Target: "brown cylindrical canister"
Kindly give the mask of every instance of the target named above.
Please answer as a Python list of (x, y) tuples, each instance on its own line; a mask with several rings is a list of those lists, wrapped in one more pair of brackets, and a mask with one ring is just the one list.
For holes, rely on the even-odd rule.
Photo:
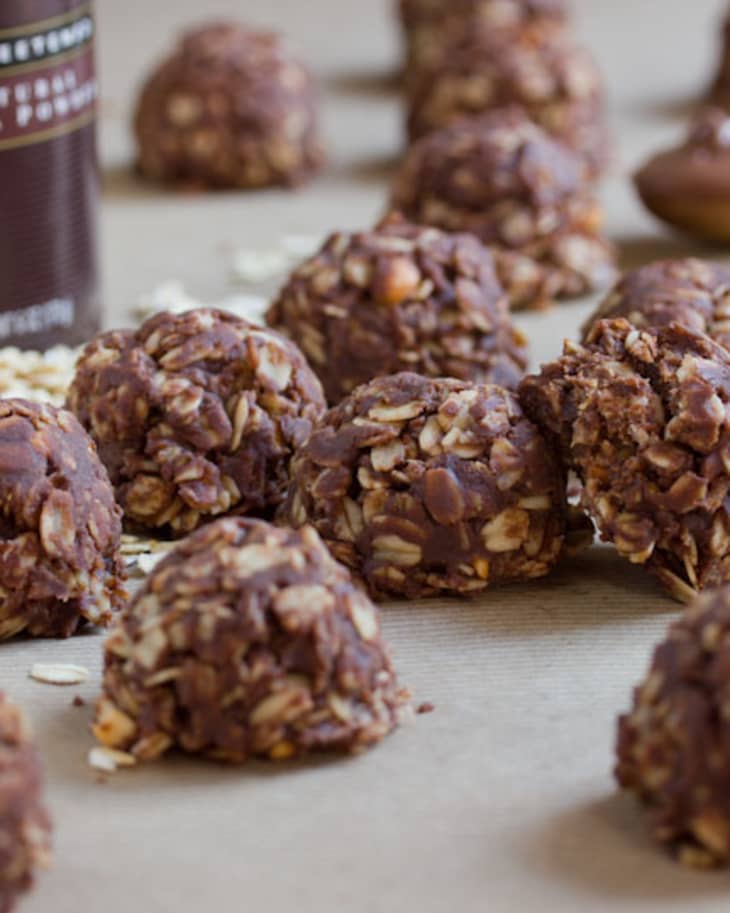
[(91, 4), (80, 0), (0, 0), (0, 344), (42, 349), (57, 343), (77, 344), (99, 329), (100, 319), (96, 235), (99, 186), (95, 136), (96, 86), (93, 51), (95, 25)]

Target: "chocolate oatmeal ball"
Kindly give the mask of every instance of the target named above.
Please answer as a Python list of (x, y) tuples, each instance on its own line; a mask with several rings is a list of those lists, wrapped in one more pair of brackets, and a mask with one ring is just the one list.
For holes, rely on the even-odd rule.
[(693, 331), (707, 334), (730, 350), (730, 267), (704, 260), (687, 258), (658, 261), (636, 269), (623, 276), (588, 321), (584, 329), (584, 340), (589, 334), (594, 324), (601, 320), (623, 317), (638, 328), (667, 326), (672, 323), (677, 323)]
[(413, 141), (433, 131), (488, 111), (513, 105), (521, 107), (530, 119), (583, 157), (591, 174), (595, 176), (608, 166), (610, 154), (602, 79), (593, 60), (584, 49), (576, 45), (566, 31), (536, 26), (502, 32), (470, 25), (446, 46), (438, 60), (413, 76), (409, 93), (408, 132)]
[(47, 868), (51, 855), (51, 822), (43, 803), (41, 764), (27, 724), (21, 711), (0, 692), (0, 913), (9, 913), (14, 907), (18, 897), (32, 887), (36, 868)]
[(602, 213), (580, 156), (530, 121), (519, 108), (509, 108), (491, 112), (434, 132), (411, 146), (393, 186), (392, 205), (414, 221), (448, 230), (472, 232), (492, 248), (498, 273), (514, 308), (539, 308), (550, 304), (555, 297), (578, 295), (611, 282), (615, 274), (613, 249), (601, 233)]
[(282, 501), (287, 488), (291, 453), (305, 441), (326, 410), (321, 387), (298, 348), (278, 334), (221, 311), (203, 308), (176, 315), (163, 312), (147, 320), (138, 330), (113, 331), (100, 335), (85, 348), (69, 391), (68, 404), (95, 440), (129, 527), (176, 535), (184, 534), (216, 516), (227, 513), (266, 515)]
[(604, 541), (611, 542), (629, 561), (646, 566), (674, 597), (687, 602), (698, 591), (730, 580), (730, 515), (727, 508), (730, 483), (730, 354), (715, 342), (680, 325), (641, 330), (621, 319), (596, 323), (584, 345), (566, 343), (563, 357), (543, 367), (541, 374), (524, 379), (519, 396), (525, 412), (561, 450), (565, 467), (573, 470), (582, 484), (581, 503), (595, 522)]
[(381, 635), (377, 609), (353, 584), (349, 572), (333, 560), (313, 529), (279, 529), (261, 521), (230, 517), (209, 525), (179, 543), (154, 570), (106, 643), (103, 694), (96, 707), (95, 736), (106, 746), (129, 751), (140, 760), (155, 759), (172, 747), (234, 764), (256, 755), (281, 761), (313, 751), (357, 752), (382, 740), (396, 725), (407, 695), (399, 686)]
[(453, 36), (463, 29), (466, 22), (476, 22), (478, 27), (491, 30), (518, 29), (537, 23), (562, 26), (568, 17), (568, 6), (566, 0), (399, 0), (398, 8), (405, 35), (410, 66), (417, 70), (433, 63)]
[(373, 595), (415, 598), (438, 593), (476, 595), (493, 585), (543, 576), (555, 565), (563, 544), (566, 512), (564, 478), (556, 457), (536, 428), (524, 417), (514, 394), (496, 386), (470, 384), (452, 379), (433, 380), (411, 373), (401, 373), (362, 385), (330, 412), (292, 462), (292, 487), (281, 515), (297, 526), (312, 523), (336, 557), (360, 575)]
[(700, 597), (671, 627), (665, 640), (656, 648), (648, 675), (635, 691), (633, 709), (619, 719), (616, 775), (621, 786), (636, 793), (647, 808), (654, 837), (676, 853), (681, 862), (696, 867), (706, 868), (730, 865), (730, 661), (730, 588), (725, 587)]
[(138, 149), (138, 166), (143, 174), (155, 180), (192, 182), (213, 188), (257, 188), (272, 185), (297, 185), (319, 170), (325, 160), (317, 126), (317, 92), (309, 71), (292, 56), (278, 35), (253, 31), (235, 23), (212, 23), (185, 33), (174, 51), (149, 77), (138, 101), (134, 123)]
[(318, 254), (296, 269), (266, 316), (269, 323), (295, 340), (300, 345), (323, 384), (328, 401), (335, 404), (359, 385), (376, 377), (408, 369), (429, 376), (451, 376), (465, 380), (496, 383), (509, 388), (516, 387), (527, 365), (526, 339), (511, 323), (504, 292), (496, 276), (492, 256), (473, 236), (417, 227), (392, 216), (371, 231), (353, 234), (337, 233), (328, 239)]
[(124, 600), (124, 571), (119, 552), (121, 528), (120, 513), (106, 472), (88, 435), (71, 413), (51, 406), (19, 399), (0, 399), (0, 641), (22, 633), (39, 637), (68, 637), (87, 623), (105, 625)]

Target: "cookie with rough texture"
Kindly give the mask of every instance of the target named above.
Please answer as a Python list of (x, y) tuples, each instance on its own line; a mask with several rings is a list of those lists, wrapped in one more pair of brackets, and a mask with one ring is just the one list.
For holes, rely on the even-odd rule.
[(435, 594), (476, 595), (493, 585), (540, 577), (548, 573), (556, 563), (564, 541), (566, 514), (565, 482), (558, 460), (535, 426), (526, 419), (514, 394), (499, 387), (464, 383), (453, 379), (434, 380), (403, 372), (362, 385), (330, 412), (292, 462), (292, 488), (280, 516), (295, 525), (313, 524), (335, 556), (359, 574), (374, 595), (414, 598)]
[(211, 23), (184, 34), (173, 53), (150, 75), (139, 96), (134, 121), (140, 171), (146, 176), (159, 181), (197, 184), (208, 187), (249, 189), (273, 185), (297, 185), (317, 172), (325, 161), (317, 123), (317, 92), (311, 73), (293, 57), (278, 35), (253, 31), (236, 23)]
[(540, 24), (519, 29), (491, 31), (469, 23), (455, 38), (447, 43), (438, 59), (414, 75), (410, 85), (408, 109), (408, 131), (411, 141), (465, 119), (499, 108), (518, 106), (538, 125), (583, 157), (591, 174), (598, 175), (610, 162), (610, 144), (607, 129), (604, 94), (601, 76), (591, 56), (581, 47), (575, 44), (567, 31)]
[(656, 329), (639, 330), (623, 319), (596, 323), (584, 344), (566, 343), (563, 357), (544, 366), (539, 374), (525, 378), (520, 388), (520, 399), (525, 412), (560, 449), (565, 467), (574, 471), (580, 481), (582, 503), (603, 537), (631, 562), (646, 566), (675, 598), (688, 601), (700, 590), (730, 581), (730, 515), (726, 506), (730, 487), (730, 353), (712, 340), (676, 324)]
[(478, 27), (491, 30), (518, 29), (539, 22), (563, 26), (568, 16), (567, 0), (399, 0), (398, 8), (407, 46), (409, 69), (411, 73), (433, 63), (453, 35), (463, 29), (465, 22), (476, 22)]
[(582, 334), (586, 338), (595, 324), (604, 319), (624, 318), (638, 328), (659, 327), (677, 323), (693, 331), (707, 334), (725, 347), (730, 349), (730, 267), (717, 263), (692, 258), (657, 261), (633, 270), (622, 277), (586, 323)]
[(408, 151), (392, 188), (391, 206), (413, 221), (447, 230), (474, 233), (492, 250), (499, 278), (508, 291), (513, 308), (539, 308), (550, 304), (556, 297), (573, 296), (607, 285), (615, 276), (615, 252), (602, 233), (602, 212), (581, 156), (531, 122), (520, 109), (512, 107), (491, 112), (436, 131), (416, 142)]
[(187, 533), (202, 523), (226, 513), (267, 514), (285, 497), (292, 452), (306, 440), (326, 409), (320, 384), (296, 346), (276, 333), (222, 311), (204, 308), (177, 315), (161, 312), (135, 330), (105, 332), (90, 343), (80, 357), (67, 402), (96, 442), (102, 459), (107, 468), (128, 526), (176, 535)]
[(632, 710), (619, 718), (616, 775), (621, 787), (633, 791), (647, 808), (654, 838), (672, 850), (686, 865), (703, 868), (726, 866), (730, 863), (730, 590), (725, 587), (702, 596), (670, 628), (667, 636), (655, 651), (648, 674), (635, 690)]
[(329, 402), (335, 404), (360, 384), (405, 369), (433, 377), (448, 376), (514, 388), (524, 373), (527, 361), (525, 337), (512, 326), (505, 294), (496, 275), (492, 255), (475, 237), (418, 227), (393, 216), (370, 231), (330, 236), (318, 253), (295, 270), (270, 309), (266, 320), (299, 344), (323, 384)]
[(49, 866), (51, 854), (51, 821), (43, 802), (43, 789), (41, 763), (23, 714), (0, 691), (0, 913), (8, 913), (13, 909), (18, 898), (32, 887), (36, 870)]
[(22, 632), (30, 636), (67, 637), (87, 623), (105, 625), (125, 600), (123, 564), (120, 555), (121, 516), (105, 469), (89, 436), (70, 412), (48, 405), (19, 399), (1, 399), (0, 404), (0, 596), (0, 641)]
[(396, 725), (408, 695), (400, 689), (381, 635), (378, 611), (352, 581), (348, 571), (334, 561), (313, 529), (279, 529), (261, 521), (227, 518), (210, 524), (179, 543), (151, 574), (106, 642), (102, 695), (97, 704), (94, 734), (107, 747), (129, 751), (140, 760), (153, 760), (172, 748), (235, 764), (255, 756), (284, 760), (314, 751), (358, 752), (382, 740)]

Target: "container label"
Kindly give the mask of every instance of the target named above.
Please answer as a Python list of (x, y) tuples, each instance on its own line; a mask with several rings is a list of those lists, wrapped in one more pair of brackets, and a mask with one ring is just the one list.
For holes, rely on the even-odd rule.
[(88, 7), (80, 7), (70, 13), (38, 23), (0, 31), (0, 150), (45, 141), (77, 129), (91, 122), (94, 116), (97, 93), (93, 56), (94, 21)]

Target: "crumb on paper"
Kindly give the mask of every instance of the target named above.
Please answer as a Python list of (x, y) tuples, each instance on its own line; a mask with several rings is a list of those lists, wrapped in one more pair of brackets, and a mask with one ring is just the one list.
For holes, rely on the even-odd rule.
[(106, 773), (112, 773), (116, 771), (120, 768), (126, 768), (134, 766), (137, 762), (134, 756), (126, 752), (102, 746), (96, 746), (90, 749), (88, 756), (88, 764), (96, 770)]
[(429, 714), (434, 712), (436, 708), (435, 704), (428, 702), (423, 702), (418, 705), (416, 712), (419, 715)]
[(86, 701), (79, 695), (75, 695), (71, 702), (72, 706), (77, 708), (86, 707)]
[(29, 675), (35, 680), (42, 683), (62, 686), (80, 684), (89, 680), (89, 671), (85, 667), (73, 664), (55, 663), (35, 663), (31, 668)]

